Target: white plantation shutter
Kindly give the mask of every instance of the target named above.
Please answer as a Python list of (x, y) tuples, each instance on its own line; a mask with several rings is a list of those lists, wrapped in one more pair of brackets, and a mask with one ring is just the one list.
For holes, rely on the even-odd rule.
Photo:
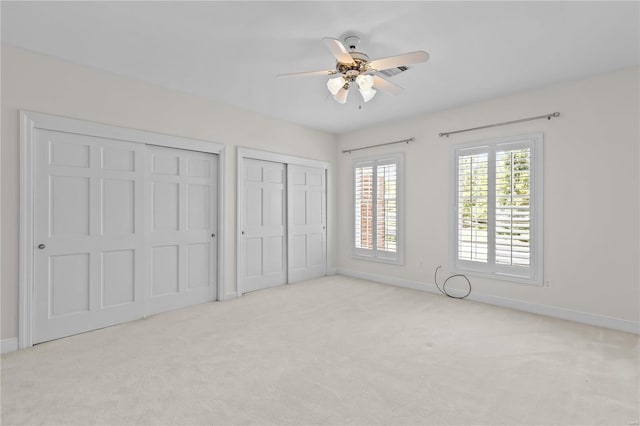
[(458, 253), (459, 259), (483, 262), (488, 262), (488, 203), (489, 190), (488, 181), (488, 153), (461, 155), (458, 159), (458, 174), (457, 211)]
[(363, 165), (355, 168), (355, 248), (373, 249), (373, 165)]
[(377, 207), (376, 215), (377, 221), (376, 234), (377, 248), (384, 251), (396, 253), (397, 249), (397, 165), (396, 162), (377, 166), (376, 177), (377, 175)]
[(452, 263), (455, 270), (477, 272), (483, 275), (530, 283), (542, 284), (542, 134), (536, 134), (473, 144), (460, 145), (452, 148), (452, 171), (454, 220), (452, 224)]
[(496, 260), (497, 264), (521, 267), (530, 267), (530, 224), (531, 220), (530, 207), (530, 148), (517, 149), (519, 150), (497, 151), (496, 156), (496, 185), (495, 228)]
[(402, 164), (402, 155), (397, 154), (388, 156), (355, 161), (354, 168), (354, 256), (396, 263), (402, 261), (400, 246), (401, 235), (400, 210), (400, 175)]

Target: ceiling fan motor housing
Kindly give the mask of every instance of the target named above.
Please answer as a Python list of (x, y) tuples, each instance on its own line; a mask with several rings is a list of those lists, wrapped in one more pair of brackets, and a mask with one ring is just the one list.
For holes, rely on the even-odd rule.
[(350, 52), (349, 54), (353, 59), (354, 63), (346, 63), (338, 62), (336, 66), (337, 72), (344, 75), (348, 79), (352, 81), (360, 74), (368, 71), (367, 66), (369, 61), (369, 57), (365, 53), (359, 52)]

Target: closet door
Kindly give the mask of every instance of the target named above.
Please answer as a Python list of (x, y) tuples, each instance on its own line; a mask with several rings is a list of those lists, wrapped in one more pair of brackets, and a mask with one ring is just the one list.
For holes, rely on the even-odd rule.
[(241, 230), (242, 260), (242, 292), (252, 291), (287, 283), (286, 207), (285, 178), (285, 164), (272, 162), (246, 159), (243, 162), (242, 176), (243, 180), (243, 205)]
[(144, 241), (144, 145), (71, 133), (36, 129), (35, 133), (34, 160), (34, 233), (33, 344), (108, 326), (142, 317), (144, 313), (145, 256)]
[(148, 235), (149, 313), (155, 313), (209, 301), (216, 299), (216, 245), (217, 155), (178, 149), (148, 146)]
[(289, 282), (306, 280), (326, 275), (326, 176), (325, 169), (288, 165), (288, 207), (289, 227), (288, 232), (289, 248)]

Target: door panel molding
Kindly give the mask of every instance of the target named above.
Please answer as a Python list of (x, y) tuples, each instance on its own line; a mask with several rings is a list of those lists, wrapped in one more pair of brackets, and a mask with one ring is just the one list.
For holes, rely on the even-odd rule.
[[(35, 178), (35, 147), (37, 130), (49, 130), (127, 142), (211, 153), (218, 156), (218, 166), (216, 179), (217, 203), (216, 245), (217, 259), (217, 300), (223, 300), (225, 295), (224, 269), (225, 237), (224, 232), (225, 212), (225, 149), (224, 144), (109, 125), (42, 113), (20, 110), (20, 213), (19, 268), (18, 347), (22, 349), (32, 346), (34, 339), (34, 252), (38, 243), (34, 238), (34, 226), (35, 214), (34, 210)], [(125, 153), (115, 150), (104, 156), (104, 169), (118, 171), (125, 171), (133, 165)], [(69, 158), (67, 166), (77, 166), (86, 164), (86, 158), (80, 154)], [(193, 169), (196, 176), (204, 172), (199, 165), (195, 164)], [(66, 146), (62, 145), (59, 148), (63, 154)], [(134, 227), (143, 226), (135, 220)], [(119, 294), (114, 300), (125, 297)]]

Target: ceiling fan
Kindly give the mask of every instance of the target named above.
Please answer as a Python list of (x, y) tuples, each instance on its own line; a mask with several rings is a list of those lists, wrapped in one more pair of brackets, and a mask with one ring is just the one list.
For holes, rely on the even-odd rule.
[(358, 36), (348, 36), (344, 40), (349, 49), (338, 39), (327, 37), (321, 39), (337, 61), (335, 69), (329, 70), (282, 74), (277, 77), (293, 77), (327, 75), (325, 76), (339, 75), (327, 81), (327, 88), (337, 102), (342, 104), (346, 103), (350, 85), (356, 84), (364, 101), (368, 103), (375, 95), (377, 89), (396, 95), (402, 92), (403, 88), (381, 76), (379, 72), (395, 68), (406, 69), (406, 65), (425, 62), (429, 59), (429, 53), (422, 51), (417, 51), (379, 59), (370, 60), (367, 54), (355, 50), (360, 40)]

